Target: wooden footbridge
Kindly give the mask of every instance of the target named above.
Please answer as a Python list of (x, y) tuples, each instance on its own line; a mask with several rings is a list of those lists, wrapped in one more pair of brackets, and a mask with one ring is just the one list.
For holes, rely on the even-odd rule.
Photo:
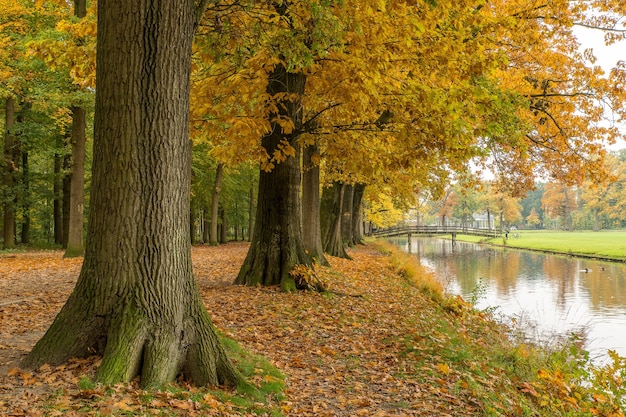
[(473, 228), (457, 226), (398, 226), (390, 228), (378, 229), (372, 232), (372, 235), (378, 237), (388, 237), (408, 235), (409, 237), (413, 235), (425, 235), (429, 236), (440, 235), (451, 235), (455, 238), (457, 234), (461, 234), (488, 237), (497, 237), (502, 233), (497, 230), (482, 228)]

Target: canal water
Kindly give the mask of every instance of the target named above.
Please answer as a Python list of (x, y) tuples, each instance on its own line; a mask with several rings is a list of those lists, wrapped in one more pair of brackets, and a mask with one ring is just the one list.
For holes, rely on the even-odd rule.
[(535, 252), (501, 248), (462, 242), (453, 245), (451, 240), (436, 238), (412, 238), (410, 246), (407, 238), (395, 238), (394, 242), (417, 256), (421, 264), (433, 271), (448, 293), (461, 295), (465, 300), (474, 302), (478, 309), (492, 309), (507, 322), (513, 319), (529, 338), (543, 342), (554, 340), (558, 336), (567, 336), (582, 332), (585, 336), (585, 347), (595, 362), (604, 362), (610, 348), (626, 358), (626, 265), (565, 256), (547, 255)]

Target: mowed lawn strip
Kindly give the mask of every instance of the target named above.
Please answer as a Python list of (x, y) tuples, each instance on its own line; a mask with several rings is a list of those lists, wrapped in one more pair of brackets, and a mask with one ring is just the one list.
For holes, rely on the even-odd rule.
[[(505, 243), (507, 247), (543, 251), (548, 252), (618, 260), (626, 260), (626, 231), (575, 231), (571, 232), (557, 231), (551, 231), (517, 230), (510, 233)], [(505, 240), (501, 237), (489, 239), (472, 236), (459, 235), (456, 239), (471, 242), (482, 242), (491, 244), (502, 245)]]

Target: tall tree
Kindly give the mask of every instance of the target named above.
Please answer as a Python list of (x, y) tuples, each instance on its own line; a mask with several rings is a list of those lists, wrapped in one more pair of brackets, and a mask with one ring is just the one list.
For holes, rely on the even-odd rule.
[(213, 245), (217, 245), (220, 240), (218, 236), (218, 223), (219, 209), (220, 195), (223, 181), (223, 177), (224, 163), (217, 163), (214, 183), (212, 193), (211, 214), (210, 227), (209, 240), (209, 244)]
[[(273, 112), (268, 115), (272, 129), (262, 137), (262, 145), (268, 155), (273, 155), (272, 159), (260, 173), (257, 210), (255, 217), (255, 227), (249, 251), (234, 283), (250, 285), (280, 285), (283, 290), (289, 291), (310, 286), (307, 281), (298, 279), (292, 272), (296, 265), (312, 266), (312, 259), (305, 250), (301, 228), (300, 175), (300, 162), (297, 151), (298, 129), (302, 122), (301, 98), (304, 93), (306, 74), (290, 72), (283, 64), (277, 64), (269, 75), (266, 93), (276, 102)], [(284, 123), (293, 123), (293, 128), (286, 127)]]
[[(84, 107), (77, 105), (71, 106), (72, 120), (71, 143), (71, 165), (69, 199), (69, 209), (68, 230), (66, 250), (64, 256), (71, 257), (82, 256), (84, 252), (83, 238), (84, 196), (84, 167), (86, 148), (86, 111)], [(74, 0), (74, 15), (80, 19), (85, 18), (87, 11), (86, 0)]]
[(104, 355), (96, 379), (106, 383), (127, 381), (140, 374), (143, 386), (159, 385), (171, 381), (181, 372), (198, 384), (235, 384), (239, 377), (226, 357), (202, 302), (193, 277), (188, 229), (190, 176), (189, 105), (189, 79), (192, 38), (205, 1), (197, 5), (191, 0), (162, 3), (146, 0), (132, 3), (112, 0), (100, 0), (98, 4), (96, 107), (92, 195), (85, 258), (75, 289), (47, 332), (23, 361), (23, 366), (36, 367), (44, 363), (60, 363), (73, 356), (85, 356), (94, 352)]
[(317, 145), (314, 143), (303, 147), (303, 151), (302, 194), (302, 227), (303, 239), (306, 250), (315, 261), (321, 265), (328, 265), (328, 261), (324, 255), (321, 233), (320, 218), (320, 157)]

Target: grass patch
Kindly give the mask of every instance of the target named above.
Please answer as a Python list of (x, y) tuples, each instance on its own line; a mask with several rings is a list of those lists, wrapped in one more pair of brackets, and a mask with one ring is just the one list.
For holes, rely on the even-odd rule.
[(601, 231), (597, 232), (587, 231), (577, 231), (571, 232), (555, 231), (518, 230), (519, 237), (514, 237), (511, 233), (505, 243), (503, 238), (494, 238), (488, 239), (481, 237), (462, 235), (456, 235), (459, 241), (478, 243), (486, 243), (506, 246), (512, 248), (528, 249), (577, 256), (593, 257), (626, 261), (626, 231)]

